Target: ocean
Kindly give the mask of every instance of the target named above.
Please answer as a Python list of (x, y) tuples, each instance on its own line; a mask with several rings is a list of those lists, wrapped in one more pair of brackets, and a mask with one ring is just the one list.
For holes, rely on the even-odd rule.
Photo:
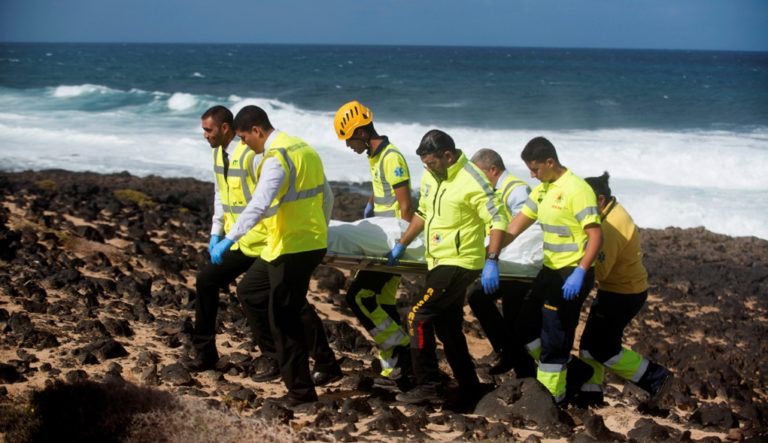
[(768, 239), (768, 53), (627, 50), (443, 47), (150, 44), (0, 44), (0, 168), (11, 171), (52, 168), (106, 172), (128, 171), (136, 175), (185, 176), (212, 181), (210, 149), (202, 136), (199, 117), (210, 105), (223, 104), (235, 112), (248, 103), (264, 107), (276, 127), (305, 139), (321, 153), (329, 180), (356, 182), (369, 181), (367, 163), (336, 139), (332, 122), (336, 108), (354, 98), (373, 109), (377, 129), (405, 152), (417, 188), (423, 169), (415, 150), (423, 134), (431, 128), (443, 129), (469, 155), (481, 147), (500, 151), (510, 171), (535, 186), (518, 154), (529, 139), (542, 134), (554, 142), (562, 163), (584, 178), (610, 171), (612, 189), (640, 226), (650, 228), (702, 226), (719, 233)]

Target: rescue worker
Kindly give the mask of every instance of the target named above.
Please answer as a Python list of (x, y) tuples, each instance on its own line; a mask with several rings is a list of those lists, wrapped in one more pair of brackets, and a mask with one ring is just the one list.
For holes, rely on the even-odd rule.
[[(459, 385), (459, 396), (465, 403), (474, 405), (483, 391), (462, 330), (464, 301), (467, 288), (482, 272), (481, 282), (488, 293), (496, 292), (499, 284), (498, 257), (508, 220), (498, 197), (483, 173), (469, 161), (461, 150), (456, 149), (453, 139), (443, 131), (431, 130), (424, 135), (416, 152), (427, 169), (421, 180), (419, 206), (406, 231), (387, 256), (389, 265), (396, 263), (412, 240), (423, 231), (425, 235), (425, 258), (427, 263), (426, 290), (421, 299), (412, 306), (407, 317), (407, 328), (410, 338), (413, 367), (417, 386), (411, 390), (397, 395), (397, 401), (414, 404), (440, 401), (442, 388), (439, 376), (435, 335), (442, 341), (448, 362)], [(487, 225), (491, 227), (487, 257), (484, 243)]]
[[(212, 148), (214, 179), (214, 209), (209, 246), (212, 261), (198, 272), (196, 280), (196, 300), (195, 325), (192, 342), (197, 356), (183, 363), (190, 371), (202, 371), (214, 368), (218, 358), (215, 339), (220, 287), (224, 289), (251, 266), (266, 244), (267, 233), (263, 223), (258, 223), (229, 248), (213, 255), (214, 247), (222, 240), (222, 236), (229, 232), (250, 199), (256, 185), (256, 168), (255, 153), (242, 143), (237, 143), (233, 149), (228, 148), (235, 136), (232, 113), (224, 106), (213, 106), (200, 117), (204, 136)], [(279, 377), (276, 360), (276, 353), (266, 317), (262, 319), (251, 319), (249, 325), (264, 358), (255, 364), (256, 371), (252, 376), (255, 381), (267, 381)]]
[[(289, 391), (281, 400), (287, 407), (317, 401), (315, 387), (342, 378), (341, 370), (328, 343), (322, 323), (314, 309), (305, 299), (312, 273), (325, 255), (327, 244), (327, 225), (330, 215), (323, 211), (323, 200), (332, 193), (324, 175), (320, 157), (305, 141), (273, 128), (264, 109), (249, 104), (239, 111), (234, 124), (237, 135), (258, 154), (263, 153), (264, 157), (258, 167), (259, 179), (253, 197), (230, 232), (214, 249), (234, 243), (254, 225), (263, 220), (267, 228), (267, 243), (260, 256), (249, 269), (238, 286), (238, 294), (246, 314), (257, 318), (266, 313), (275, 342), (282, 379)], [(315, 372), (310, 375), (308, 351), (315, 348)], [(263, 282), (268, 282), (266, 290)]]
[[(347, 146), (358, 154), (366, 153), (371, 173), (373, 192), (363, 212), (365, 219), (372, 216), (395, 217), (410, 222), (412, 215), (409, 168), (405, 159), (397, 147), (389, 142), (388, 137), (378, 134), (374, 127), (372, 111), (357, 101), (351, 101), (341, 106), (334, 117), (334, 127), (339, 140), (344, 140)], [(397, 289), (400, 282), (400, 275), (365, 270), (357, 272), (347, 292), (346, 299), (348, 305), (373, 339), (379, 350), (380, 375), (394, 380), (400, 378), (403, 372), (411, 372), (409, 338), (401, 326), (402, 322), (396, 306)]]
[[(531, 282), (512, 280), (500, 281), (499, 289), (491, 294), (486, 294), (480, 281), (473, 283), (468, 290), (468, 302), (491, 344), (498, 359), (487, 372), (491, 375), (502, 374), (514, 368), (517, 378), (536, 376), (535, 360), (526, 352), (524, 345), (514, 334), (514, 325), (517, 320), (524, 295), (530, 290)], [(501, 200), (509, 221), (518, 213), (528, 198), (530, 187), (507, 170), (501, 157), (496, 151), (489, 149), (481, 149), (473, 155), (471, 160), (485, 175), (495, 189)], [(502, 314), (497, 307), (496, 300), (502, 298)]]
[(594, 376), (582, 386), (576, 403), (582, 407), (603, 405), (602, 387), (605, 369), (637, 385), (649, 393), (653, 403), (660, 398), (671, 379), (671, 373), (664, 367), (627, 348), (622, 347), (623, 330), (645, 304), (648, 292), (647, 272), (643, 265), (640, 234), (630, 215), (612, 194), (609, 185), (609, 175), (606, 171), (601, 177), (591, 177), (585, 179), (595, 192), (602, 222), (603, 244), (595, 266), (595, 278), (598, 286), (597, 295), (592, 304), (588, 318), (580, 339), (580, 357), (594, 368)]
[[(530, 321), (517, 325), (524, 342), (532, 354), (540, 356), (536, 379), (549, 390), (558, 405), (564, 407), (573, 399), (580, 386), (592, 376), (593, 369), (577, 357), (570, 356), (581, 307), (594, 284), (594, 263), (602, 244), (599, 213), (594, 193), (586, 182), (560, 163), (554, 145), (544, 137), (536, 137), (528, 142), (520, 155), (533, 176), (542, 182), (533, 189), (525, 204), (509, 225), (505, 243), (512, 241), (537, 220), (543, 229), (543, 267), (534, 280), (531, 291), (523, 302), (521, 315)], [(566, 393), (566, 381), (570, 389)]]

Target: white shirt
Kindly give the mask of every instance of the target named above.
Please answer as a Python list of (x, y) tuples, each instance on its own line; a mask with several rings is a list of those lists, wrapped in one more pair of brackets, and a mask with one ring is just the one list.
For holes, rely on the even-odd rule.
[[(226, 237), (235, 242), (246, 233), (262, 219), (265, 211), (269, 208), (271, 203), (277, 195), (282, 184), (286, 178), (286, 174), (279, 161), (273, 157), (264, 158), (260, 176), (251, 200), (247, 205)], [(330, 222), (333, 205), (333, 194), (328, 182), (324, 176), (323, 209), (327, 223)], [(265, 151), (269, 149), (279, 131), (275, 129), (265, 141)]]

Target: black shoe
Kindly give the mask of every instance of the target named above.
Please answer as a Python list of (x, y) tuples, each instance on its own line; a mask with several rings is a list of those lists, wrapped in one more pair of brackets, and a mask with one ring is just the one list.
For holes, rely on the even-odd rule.
[(303, 398), (299, 398), (293, 397), (288, 394), (281, 397), (270, 399), (272, 401), (284, 407), (288, 408), (292, 408), (297, 407), (303, 405), (310, 404), (318, 401), (318, 397), (316, 395), (314, 396)]
[(514, 366), (512, 359), (505, 353), (501, 351), (500, 356), (496, 362), (492, 365), (488, 371), (488, 375), (499, 375), (507, 372), (511, 370)]
[(251, 376), (251, 380), (258, 382), (265, 382), (274, 380), (280, 377), (280, 372), (278, 362), (273, 358), (264, 356), (265, 357), (255, 360), (252, 365), (254, 372)]
[(566, 406), (574, 401), (577, 395), (581, 390), (582, 385), (589, 381), (592, 377), (594, 373), (594, 368), (582, 360), (573, 356), (567, 365), (566, 388), (565, 398), (559, 403)]
[(652, 362), (650, 362), (648, 367), (642, 377), (636, 384), (650, 394), (649, 402), (656, 403), (660, 400), (669, 389), (671, 385), (672, 375), (665, 367)]
[(312, 373), (311, 377), (315, 386), (323, 386), (334, 382), (340, 380), (343, 376), (343, 374), (340, 367), (338, 365), (327, 371), (323, 371), (317, 370)]
[(420, 385), (415, 388), (403, 393), (397, 394), (396, 399), (397, 401), (409, 404), (437, 403), (442, 402), (442, 398), (439, 394), (437, 387), (432, 385)]
[(586, 409), (590, 407), (601, 407), (605, 405), (603, 393), (602, 391), (581, 391), (575, 395), (575, 397), (572, 402), (575, 406), (582, 409)]
[(198, 354), (195, 358), (188, 360), (182, 362), (182, 366), (186, 369), (191, 372), (201, 372), (215, 369), (218, 359), (218, 355), (206, 355)]

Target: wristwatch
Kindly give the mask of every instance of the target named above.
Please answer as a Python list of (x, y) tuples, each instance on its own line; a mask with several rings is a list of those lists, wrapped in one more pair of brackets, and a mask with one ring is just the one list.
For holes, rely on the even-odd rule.
[(497, 253), (488, 253), (487, 259), (498, 261), (499, 259), (499, 254)]

